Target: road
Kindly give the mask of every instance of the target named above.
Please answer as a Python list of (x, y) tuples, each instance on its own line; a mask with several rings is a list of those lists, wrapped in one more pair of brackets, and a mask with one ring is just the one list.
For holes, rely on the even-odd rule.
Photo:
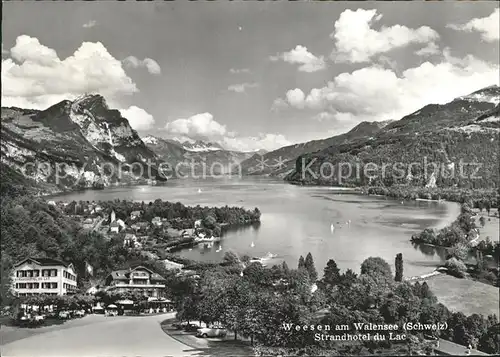
[(190, 356), (207, 356), (207, 351), (198, 350), (187, 346), (170, 337), (161, 330), (160, 322), (170, 317), (170, 313), (165, 315), (143, 316), (138, 317), (130, 316), (107, 317), (97, 316), (88, 316), (83, 319), (89, 319), (87, 324), (76, 324), (71, 327), (71, 320), (66, 327), (48, 331), (12, 342), (1, 346), (2, 356), (17, 357), (87, 357), (111, 357), (115, 356), (120, 357), (138, 356), (145, 357), (149, 356), (154, 357), (173, 356), (177, 357)]

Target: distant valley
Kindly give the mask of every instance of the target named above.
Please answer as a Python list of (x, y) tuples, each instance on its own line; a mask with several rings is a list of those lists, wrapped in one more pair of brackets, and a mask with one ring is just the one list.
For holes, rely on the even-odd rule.
[[(375, 180), (362, 175), (352, 176), (340, 183), (335, 175), (327, 178), (317, 177), (323, 165), (345, 163), (363, 165), (369, 162), (379, 164), (399, 162), (404, 163), (417, 162), (424, 157), (431, 161), (442, 163), (449, 172), (458, 161), (481, 164), (478, 174), (481, 178), (472, 180), (442, 175), (431, 178), (431, 185), (451, 187), (490, 188), (498, 187), (498, 155), (500, 90), (498, 86), (490, 86), (442, 105), (430, 104), (396, 121), (362, 122), (348, 132), (328, 138), (283, 147), (273, 151), (243, 152), (228, 150), (216, 143), (201, 141), (182, 141), (148, 135), (141, 138), (119, 111), (110, 109), (101, 95), (83, 96), (73, 101), (65, 100), (43, 111), (18, 108), (2, 108), (1, 119), (1, 161), (3, 181), (30, 187), (41, 193), (91, 188), (101, 188), (117, 184), (160, 182), (164, 180), (157, 170), (159, 163), (167, 163), (169, 168), (181, 175), (217, 175), (240, 172), (244, 175), (261, 175), (279, 177), (296, 184), (345, 185), (349, 186), (406, 184), (421, 186), (429, 184), (429, 178), (422, 175), (421, 169), (415, 168), (402, 178), (396, 179), (391, 175)], [(119, 174), (112, 173), (120, 165), (152, 162), (152, 177), (141, 177), (126, 171)], [(44, 162), (46, 167), (35, 169), (35, 162)], [(56, 168), (63, 178), (55, 181)]]

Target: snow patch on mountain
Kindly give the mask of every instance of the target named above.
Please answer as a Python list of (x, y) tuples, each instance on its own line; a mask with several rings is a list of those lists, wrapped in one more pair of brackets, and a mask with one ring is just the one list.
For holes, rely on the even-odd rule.
[(158, 139), (156, 137), (152, 136), (147, 136), (143, 138), (142, 139), (142, 140), (145, 144), (156, 145), (158, 144)]

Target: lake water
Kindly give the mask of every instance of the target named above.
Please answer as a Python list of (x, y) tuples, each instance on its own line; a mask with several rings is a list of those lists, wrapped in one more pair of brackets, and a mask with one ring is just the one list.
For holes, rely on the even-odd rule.
[(363, 260), (371, 256), (383, 257), (392, 267), (397, 253), (403, 253), (405, 276), (421, 275), (430, 272), (443, 261), (444, 253), (429, 246), (413, 246), (409, 240), (411, 235), (429, 227), (442, 227), (450, 223), (458, 216), (460, 209), (458, 204), (443, 202), (407, 201), (403, 202), (372, 196), (365, 196), (326, 187), (311, 187), (297, 186), (270, 179), (255, 178), (235, 179), (226, 178), (207, 180), (172, 180), (162, 186), (141, 186), (121, 187), (77, 192), (56, 197), (65, 200), (103, 200), (122, 199), (142, 201), (151, 201), (159, 198), (188, 205), (217, 206), (234, 205), (252, 209), (257, 206), (262, 212), (260, 225), (246, 227), (226, 232), (220, 243), (210, 248), (201, 246), (176, 252), (181, 256), (192, 259), (216, 261), (222, 259), (224, 252), (231, 250), (241, 255), (246, 254), (252, 257), (262, 257), (270, 253), (278, 255), (266, 262), (266, 266), (285, 261), (291, 267), (296, 267), (299, 256), (311, 252), (320, 275), (328, 259), (334, 259), (342, 270), (349, 268), (357, 272)]

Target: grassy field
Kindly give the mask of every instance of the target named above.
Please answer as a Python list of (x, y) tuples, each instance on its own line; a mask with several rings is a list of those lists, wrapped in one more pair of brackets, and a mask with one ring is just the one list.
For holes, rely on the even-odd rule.
[(430, 278), (426, 280), (431, 290), (442, 304), (452, 311), (459, 311), (467, 315), (475, 313), (484, 315), (495, 314), (500, 317), (499, 308), (499, 289), (496, 287), (479, 282), (467, 279), (460, 279), (445, 274), (441, 274)]
[[(488, 235), (493, 242), (500, 240), (499, 239), (500, 228), (499, 226), (500, 220), (498, 216), (498, 209), (491, 209), (489, 217), (486, 211), (480, 212), (477, 208), (473, 211), (478, 214), (475, 217), (475, 222), (477, 227), (479, 227), (480, 235), (479, 240), (485, 240)], [(485, 220), (485, 225), (486, 226), (482, 227), (479, 221), (481, 215)], [(496, 214), (496, 216), (493, 215)]]

